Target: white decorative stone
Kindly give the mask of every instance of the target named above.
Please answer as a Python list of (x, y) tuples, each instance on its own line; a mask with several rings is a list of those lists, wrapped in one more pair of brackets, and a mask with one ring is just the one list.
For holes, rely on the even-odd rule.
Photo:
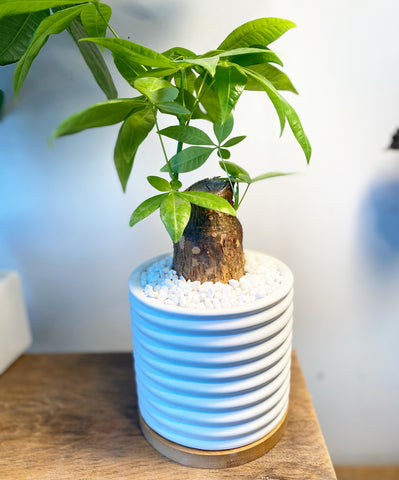
[(26, 309), (23, 297), (20, 279), (17, 272), (0, 271), (0, 375), (32, 344), (32, 337), (28, 321)]

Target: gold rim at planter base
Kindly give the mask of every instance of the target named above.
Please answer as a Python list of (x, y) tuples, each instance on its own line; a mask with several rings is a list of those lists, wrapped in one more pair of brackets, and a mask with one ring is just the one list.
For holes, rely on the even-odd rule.
[(287, 419), (288, 409), (280, 422), (269, 434), (253, 443), (237, 448), (225, 450), (211, 451), (190, 448), (178, 444), (168, 440), (163, 437), (150, 428), (139, 413), (139, 419), (140, 427), (145, 438), (153, 448), (166, 457), (178, 463), (192, 467), (209, 469), (235, 467), (252, 461), (260, 457), (274, 447), (283, 435)]

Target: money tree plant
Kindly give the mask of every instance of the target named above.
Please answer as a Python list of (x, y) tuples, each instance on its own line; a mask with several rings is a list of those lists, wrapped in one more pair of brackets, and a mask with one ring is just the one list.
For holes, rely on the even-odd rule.
[[(261, 18), (245, 23), (234, 30), (213, 50), (200, 55), (182, 47), (170, 48), (162, 53), (120, 37), (110, 25), (111, 8), (97, 1), (84, 2), (69, 1), (67, 7), (61, 1), (3, 0), (0, 6), (0, 25), (15, 25), (10, 30), (15, 39), (4, 47), (2, 56), (21, 42), (22, 23), (31, 25), (28, 34), (23, 35), (25, 42), (12, 60), (17, 61), (14, 76), (14, 89), (17, 94), (34, 59), (49, 36), (67, 29), (77, 43), (97, 82), (108, 97), (106, 101), (92, 105), (64, 120), (54, 132), (52, 138), (72, 134), (90, 128), (121, 124), (114, 148), (114, 161), (123, 190), (126, 188), (139, 147), (151, 132), (158, 137), (160, 146), (160, 162), (147, 180), (157, 192), (137, 206), (130, 219), (131, 227), (157, 210), (174, 246), (173, 268), (187, 279), (225, 282), (243, 275), (245, 266), (242, 242), (242, 229), (236, 215), (249, 187), (255, 182), (286, 174), (281, 172), (270, 172), (253, 177), (240, 165), (230, 160), (232, 148), (246, 138), (242, 135), (232, 136), (235, 106), (245, 91), (264, 91), (276, 111), (282, 133), (287, 122), (309, 163), (311, 147), (295, 111), (279, 91), (297, 91), (282, 69), (282, 61), (268, 46), (294, 26), (291, 21), (277, 18)], [(105, 48), (111, 52), (116, 68), (132, 88), (132, 97), (119, 99), (101, 53)], [(216, 158), (222, 171), (219, 177), (202, 179), (187, 189), (182, 190), (182, 174), (193, 171)], [(172, 155), (167, 152), (165, 138), (174, 139), (176, 147)], [(213, 136), (197, 126), (204, 121), (212, 123)], [(165, 115), (170, 117), (169, 126), (160, 129), (159, 118)]]

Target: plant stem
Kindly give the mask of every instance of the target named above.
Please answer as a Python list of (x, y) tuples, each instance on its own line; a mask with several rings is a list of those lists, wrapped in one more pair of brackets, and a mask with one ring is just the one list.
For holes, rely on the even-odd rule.
[(237, 207), (236, 209), (237, 211), (242, 202), (245, 197), (246, 194), (249, 188), (250, 184), (248, 182), (244, 193), (240, 201), (239, 202)]
[(188, 125), (195, 110), (198, 106), (202, 98), (209, 89), (210, 89), (214, 82), (214, 80), (208, 85), (206, 89), (203, 90), (204, 85), (207, 77), (208, 76), (208, 72), (205, 73), (205, 74), (199, 90), (198, 93), (197, 97), (194, 102), (192, 110), (188, 120), (186, 123)]
[(234, 188), (233, 183), (229, 174), (228, 173), (227, 168), (225, 164), (224, 160), (221, 153), (220, 145), (218, 145), (217, 148), (219, 155), (220, 158), (224, 169), (227, 174), (227, 176), (234, 198), (234, 208), (237, 210), (239, 206), (240, 203), (238, 203), (238, 183), (237, 185), (237, 189)]
[(159, 127), (157, 119), (156, 110), (155, 106), (153, 109), (153, 113), (156, 127), (157, 131), (160, 141), (163, 153), (168, 167), (169, 173), (172, 179), (178, 179), (178, 174), (176, 174), (173, 170), (167, 155), (162, 136), (159, 132)]
[[(181, 79), (181, 83), (180, 87), (181, 91), (181, 99), (183, 107), (185, 107), (184, 92), (184, 81), (185, 77), (184, 72), (183, 70), (180, 70)], [(178, 140), (177, 151), (176, 153), (178, 153), (182, 150), (183, 144), (183, 142), (179, 141)], [(179, 123), (180, 125), (184, 125), (185, 122), (181, 116), (178, 117)]]
[(109, 23), (105, 18), (102, 13), (99, 7), (98, 1), (94, 1), (94, 4), (97, 11), (100, 16), (109, 29), (115, 37), (115, 38), (119, 38), (118, 34), (116, 33)]

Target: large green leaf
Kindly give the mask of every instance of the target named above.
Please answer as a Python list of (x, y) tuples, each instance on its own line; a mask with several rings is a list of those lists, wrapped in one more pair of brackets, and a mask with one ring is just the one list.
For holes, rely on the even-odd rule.
[(110, 73), (106, 64), (97, 45), (87, 42), (79, 42), (80, 39), (87, 36), (86, 32), (78, 19), (74, 19), (69, 26), (68, 31), (76, 43), (86, 63), (93, 75), (97, 83), (105, 94), (109, 100), (117, 97), (117, 91)]
[(176, 102), (163, 102), (157, 104), (157, 108), (163, 113), (177, 115), (175, 116), (187, 115), (191, 113), (188, 109)]
[(125, 191), (128, 179), (130, 175), (137, 150), (154, 126), (155, 120), (151, 106), (133, 112), (128, 116), (122, 125), (118, 135), (114, 151), (114, 161), (123, 190)]
[(246, 72), (261, 84), (274, 105), (279, 116), (283, 129), (282, 116), (286, 117), (293, 133), (304, 153), (307, 161), (309, 163), (311, 152), (311, 147), (308, 139), (304, 131), (298, 116), (292, 106), (286, 101), (269, 81), (261, 75), (246, 69)]
[(286, 116), (291, 129), (295, 137), (302, 148), (306, 158), (308, 164), (309, 163), (312, 151), (310, 143), (304, 131), (298, 116), (292, 106), (286, 102), (285, 106), (286, 112)]
[(229, 57), (230, 62), (245, 66), (250, 59), (256, 59), (257, 62), (266, 63), (276, 63), (283, 66), (282, 62), (276, 54), (272, 51), (268, 49), (252, 48), (247, 47), (245, 48), (239, 48), (227, 51), (218, 55), (222, 58), (225, 57)]
[(189, 220), (191, 211), (191, 205), (189, 201), (184, 198), (177, 192), (170, 192), (162, 201), (160, 209), (160, 213), (161, 219), (165, 227), (173, 242), (177, 243), (180, 239)]
[(160, 208), (162, 201), (169, 195), (166, 193), (151, 197), (140, 204), (134, 211), (131, 216), (129, 224), (132, 227), (140, 221), (147, 217), (159, 208)]
[[(193, 146), (185, 149), (181, 151), (175, 155), (170, 159), (170, 164), (174, 173), (183, 173), (192, 171), (202, 166), (206, 161), (214, 150), (214, 148), (205, 147), (199, 146)], [(161, 170), (163, 172), (168, 172), (169, 170), (168, 165), (164, 165)]]
[(68, 0), (66, 3), (65, 0), (1, 0), (0, 5), (0, 18), (4, 16), (14, 15), (27, 13), (31, 12), (35, 12), (58, 6), (62, 6), (66, 4), (71, 5), (84, 3), (80, 0)]
[(191, 203), (204, 208), (214, 210), (234, 216), (236, 216), (236, 211), (232, 205), (225, 199), (215, 194), (209, 192), (193, 191), (186, 191), (184, 192), (179, 192), (179, 195), (187, 200)]
[(167, 102), (172, 102), (177, 96), (179, 92), (177, 88), (175, 87), (169, 82), (163, 79), (158, 78), (154, 77), (144, 77), (142, 78), (138, 78), (134, 83), (134, 87), (149, 99), (152, 104), (157, 104)]
[[(268, 79), (277, 90), (281, 90), (290, 91), (297, 94), (298, 93), (291, 81), (286, 74), (279, 69), (273, 65), (267, 64), (255, 64), (247, 66), (247, 69), (259, 74)], [(258, 83), (260, 82), (254, 80), (249, 76), (245, 89), (248, 90), (263, 90), (263, 87)]]
[[(117, 54), (113, 53), (113, 57), (115, 65), (119, 72), (126, 81), (132, 86), (134, 86), (134, 82), (138, 76), (149, 72), (142, 65), (128, 60), (124, 57)], [(82, 44), (86, 44), (95, 45), (90, 42), (79, 42)]]
[(141, 99), (132, 98), (134, 99), (115, 99), (95, 104), (83, 110), (72, 115), (63, 121), (52, 134), (52, 138), (75, 133), (86, 129), (111, 125), (124, 121), (130, 112), (135, 109), (144, 107), (146, 103)]
[(112, 14), (112, 8), (105, 4), (99, 3), (98, 2), (97, 6), (93, 4), (86, 4), (83, 9), (81, 13), (81, 19), (83, 26), (87, 33), (91, 37), (104, 37), (106, 33), (107, 27), (107, 23), (110, 19)]
[(179, 125), (167, 127), (159, 131), (159, 133), (173, 139), (177, 140), (177, 141), (191, 145), (214, 145), (214, 144), (207, 134), (198, 128), (192, 126), (186, 125)]
[(202, 105), (207, 115), (211, 120), (213, 122), (220, 121), (221, 116), (218, 96), (215, 88), (215, 84), (214, 79), (209, 78), (209, 74), (205, 71), (205, 75), (199, 75), (196, 79), (194, 83), (195, 91), (197, 96), (200, 100), (200, 104)]
[(245, 47), (260, 46), (265, 47), (277, 39), (287, 31), (295, 26), (293, 22), (283, 19), (270, 17), (268, 18), (261, 18), (246, 23), (240, 26), (231, 32), (217, 49), (228, 50)]
[(124, 39), (116, 38), (87, 38), (86, 41), (91, 41), (108, 49), (113, 53), (124, 58), (128, 61), (152, 67), (171, 67), (173, 64), (171, 60), (159, 53), (146, 47)]
[(62, 10), (57, 12), (43, 20), (40, 24), (36, 31), (28, 48), (17, 64), (14, 73), (14, 90), (16, 94), (18, 93), (33, 61), (42, 47), (46, 42), (49, 36), (53, 34), (58, 34), (67, 28), (75, 18), (79, 16), (83, 6), (77, 6)]
[(216, 71), (215, 78), (216, 90), (218, 95), (221, 114), (221, 123), (224, 124), (232, 111), (245, 87), (247, 79), (246, 75), (241, 72), (234, 66), (219, 66)]
[(248, 69), (244, 69), (248, 76), (258, 82), (258, 83), (267, 94), (269, 98), (272, 102), (274, 106), (280, 121), (280, 126), (281, 130), (280, 134), (282, 134), (284, 130), (286, 117), (285, 106), (285, 101), (283, 98), (274, 87), (270, 81), (261, 75)]
[(5, 17), (0, 20), (0, 65), (4, 65), (16, 62), (22, 57), (28, 46), (36, 29), (43, 19), (49, 16), (49, 10), (42, 11)]
[(198, 58), (186, 58), (182, 60), (175, 60), (174, 63), (178, 64), (182, 64), (186, 68), (195, 65), (202, 67), (212, 75), (210, 76), (214, 76), (218, 62), (219, 62), (219, 56), (217, 56)]

